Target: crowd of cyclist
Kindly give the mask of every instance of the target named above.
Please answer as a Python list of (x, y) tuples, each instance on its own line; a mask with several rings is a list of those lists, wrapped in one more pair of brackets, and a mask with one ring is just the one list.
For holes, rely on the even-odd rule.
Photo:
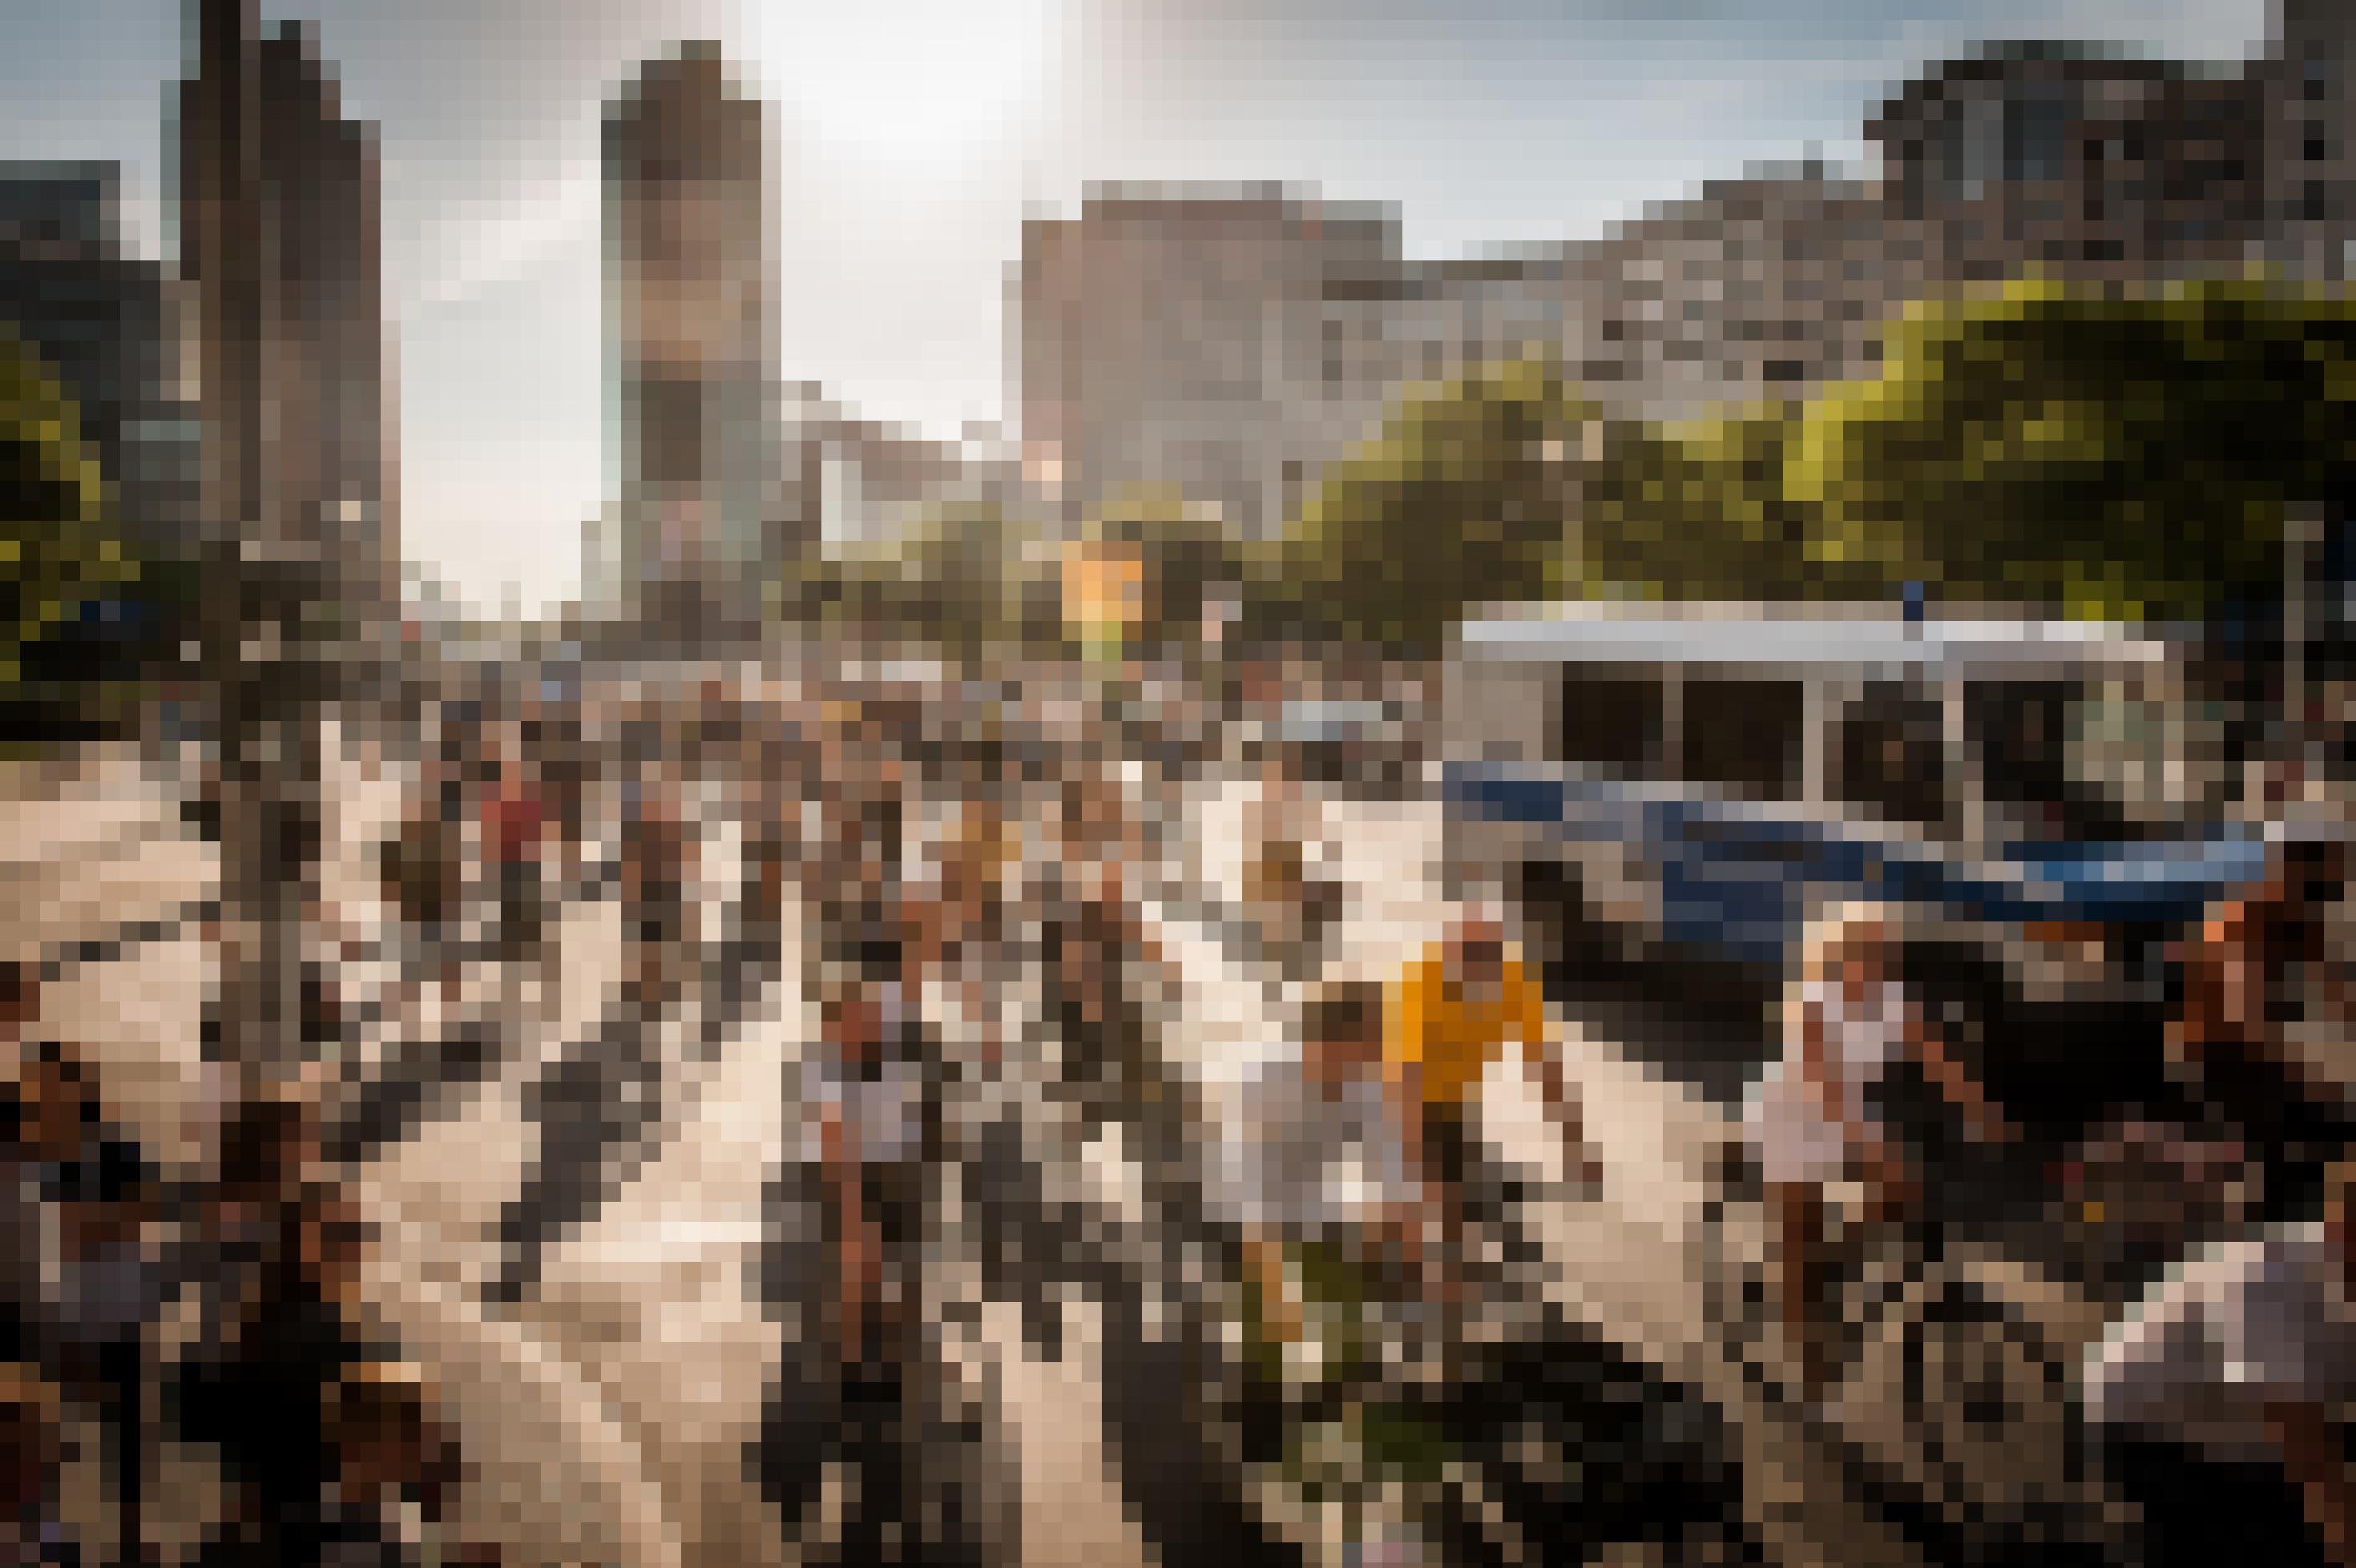
[[(568, 911), (611, 895), (622, 904), (622, 974), (586, 1037), (560, 1050), (532, 1090), (540, 1142), (507, 1216), (493, 1308), (534, 1291), (540, 1255), (594, 1215), (621, 1164), (665, 1116), (672, 1052), (724, 1051), (769, 985), (805, 997), (815, 1027), (789, 1087), (787, 1202), (807, 1202), (820, 1243), (799, 1337), (825, 1351), (776, 1394), (761, 1466), (786, 1519), (808, 1515), (828, 1474), (851, 1477), (844, 1563), (979, 1554), (970, 1431), (925, 1370), (938, 1329), (928, 1270), (963, 1214), (1003, 1214), (1006, 1165), (1069, 1162), (1108, 1132), (1140, 1168), (1150, 1221), (1183, 1237), (1158, 1265), (1173, 1279), (1204, 1254), (1226, 1260), (1194, 1293), (1237, 1305), (1280, 1366), (1312, 1334), (1311, 1276), (1332, 1255), (1445, 1341), (1495, 1282), (1462, 1247), (1483, 1162), (1482, 1084), (1494, 1066), (1527, 1067), (1559, 1141), (1570, 1200), (1593, 1199), (1604, 1175), (1560, 1057), (1537, 955), (1520, 952), (1502, 908), (1468, 907), (1438, 941), (1406, 943), (1375, 980), (1323, 963), (1320, 934), (1340, 913), (1283, 751), (1243, 747), (1237, 711), (1031, 691), (988, 696), (814, 681), (778, 695), (712, 690), (645, 704), (508, 700), (449, 722), (423, 747), (375, 868), (382, 915), (337, 953), (320, 1004), (338, 1068), (228, 1116), (207, 1181), (179, 1191), (102, 1111), (84, 1067), (42, 1029), (38, 965), (8, 975), (10, 1208), (13, 1342), (0, 1370), (10, 1438), (9, 1523), (24, 1562), (92, 1561), (57, 1506), (73, 1411), (97, 1411), (114, 1447), (121, 1557), (145, 1539), (138, 1447), (155, 1430), (219, 1447), (237, 1503), (198, 1559), (228, 1563), (404, 1562), (434, 1531), (466, 1466), (419, 1371), (366, 1332), (355, 1258), (369, 1243), (336, 1177), (386, 1130), (383, 1084), (404, 1072), (483, 1071), (564, 1013)], [(1841, 1373), (1826, 1242), (1831, 1211), (1855, 1191), (1869, 1225), (1921, 1224), (1943, 1174), (1883, 1109), (1893, 1079), (1918, 1078), (1974, 1142), (2038, 1159), (2062, 1194), (2126, 1139), (2182, 1164), (2215, 1149), (2247, 1190), (2240, 1219), (2120, 1294), (2114, 1330), (2088, 1352), (2083, 1406), (2126, 1479), (2155, 1445), (2269, 1461), (2324, 1559), (2353, 1564), (2345, 1414), (2356, 1389), (2356, 1286), (2343, 1085), (2288, 1047), (2296, 981), (2332, 1006), (2342, 955), (2323, 933), (2348, 871), (2337, 844), (2286, 847), (2268, 882), (2184, 933), (2149, 1062), (2067, 1133), (1957, 1033), (1910, 968), (1904, 922), (1891, 911), (1836, 911), (1807, 941), (1782, 1019), (1783, 1054), (1751, 1091), (1741, 1132), (1774, 1227), (1772, 1296), (1794, 1399), (1819, 1402)], [(1188, 789), (1222, 769), (1257, 785), (1241, 888), (1246, 955), (1290, 1001), (1235, 1115), (1213, 1116), (1206, 1090), (1164, 1047), (1186, 986), (1155, 932), (1189, 833)], [(1055, 1268), (982, 1224), (985, 1267), (1044, 1297)], [(492, 1561), (487, 1546), (436, 1536), (439, 1562)], [(157, 1325), (177, 1314), (179, 1351), (163, 1367)]]

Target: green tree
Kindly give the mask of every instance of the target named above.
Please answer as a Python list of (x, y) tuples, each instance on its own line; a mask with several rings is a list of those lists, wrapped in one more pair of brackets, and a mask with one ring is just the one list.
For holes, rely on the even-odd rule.
[(30, 347), (0, 332), (0, 699), (11, 715), (10, 729), (37, 731), (110, 720), (127, 699), (123, 667), (86, 628), (119, 623), (141, 574), (108, 517), (108, 486), (80, 438), (78, 410)]
[(1113, 503), (1086, 531), (1088, 539), (1135, 548), (1142, 560), (1145, 590), (1141, 642), (1147, 650), (1171, 650), (1197, 643), (1208, 595), (1223, 588), (1241, 588), (1256, 571), (1250, 552), (1214, 512), (1188, 505), (1182, 495), (1167, 489), (1148, 487), (1135, 491)]
[(1387, 420), (1380, 436), (1330, 467), (1284, 541), (1262, 612), (1309, 632), (1374, 644), (1397, 651), (1432, 651), (1471, 603), (1548, 597), (1560, 586), (1565, 528), (1571, 513), (1575, 458), (1598, 416), (1549, 364), (1530, 359), (1487, 368), (1410, 399)]
[(1055, 636), (1052, 562), (1035, 527), (993, 504), (958, 504), (927, 512), (885, 539), (863, 542), (814, 556), (792, 567), (778, 585), (776, 603), (779, 617), (825, 634), (927, 644), (952, 656), (971, 657), (991, 649), (1041, 643)]
[(1789, 456), (1802, 426), (1798, 409), (1780, 406), (1662, 426), (1623, 421), (1605, 426), (1594, 455), (1578, 468), (1578, 520), (1569, 536), (1565, 586), (1580, 596), (1656, 600), (1835, 597), (1879, 590), (1878, 573), (1826, 560), (1816, 548), (1822, 509), (1791, 495), (1784, 485)]
[(2223, 592), (2278, 581), (2283, 521), (2292, 507), (2322, 507), (2345, 490), (2356, 414), (2356, 314), (2347, 297), (2254, 280), (2104, 292), (2029, 279), (1988, 296), (1926, 303), (1891, 326), (1879, 376), (1829, 390), (1809, 407), (1785, 455), (1785, 493), (1818, 515), (1811, 558), (1820, 568), (1868, 577), (1920, 579), (1945, 597), (2008, 601), (2133, 619), (2200, 615)]
[(969, 658), (1038, 639), (1047, 631), (1038, 601), (1051, 565), (1036, 528), (996, 504), (958, 504), (928, 512), (893, 545), (900, 596), (894, 611), (905, 625), (952, 656)]

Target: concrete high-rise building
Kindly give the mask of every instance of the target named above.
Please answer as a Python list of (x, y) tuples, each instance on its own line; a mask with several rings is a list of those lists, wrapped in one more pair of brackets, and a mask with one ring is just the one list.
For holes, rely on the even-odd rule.
[(306, 33), (291, 23), (268, 38), (259, 37), (255, 0), (201, 0), (197, 8), (197, 76), (182, 85), (178, 112), (180, 270), (193, 297), (203, 432), (203, 515), (209, 527), (234, 532), (249, 549), (317, 562), (326, 582), (366, 620), (384, 616), (399, 603), (397, 480), (380, 254), (379, 164), (373, 126), (344, 118), (337, 87)]
[(1398, 294), (1401, 241), (1397, 219), (1382, 209), (1304, 199), (1277, 187), (1114, 187), (1091, 192), (1076, 219), (1027, 221), (1010, 315), (1025, 475), (1058, 503), (1067, 523), (1087, 517), (1133, 486), (1176, 487), (1248, 531), (1282, 522), (1309, 468), (1380, 412), (1380, 387), (1371, 401), (1333, 395), (1365, 389), (1330, 377), (1353, 321)]
[(2270, 79), (2265, 123), (2267, 215), (2276, 263), (2303, 276), (2343, 280), (2352, 274), (2349, 248), (2356, 239), (2356, 14), (2341, 0), (2276, 0), (2268, 58), (2258, 69)]
[(1882, 149), (1888, 190), (1895, 208), (1931, 226), (1944, 272), (1959, 280), (1996, 280), (2034, 267), (2062, 275), (2118, 281), (2230, 273), (2260, 258), (2264, 236), (2266, 72), (2144, 59), (2080, 46), (2004, 45), (1928, 70), (1884, 104), (1867, 130)]
[(401, 584), (380, 247), (378, 161), (373, 129), (343, 117), (337, 89), (305, 33), (291, 25), (262, 38), (254, 0), (199, 0), (194, 9), (196, 76), (180, 85), (177, 193), (181, 274), (193, 305), (201, 426), (201, 519), (213, 549), (201, 619), (219, 751), (224, 950), (217, 1018), (222, 1058), (261, 1083), (295, 1069), (316, 1008), (306, 968), (305, 908), (315, 894), (322, 826), (321, 703), (381, 699), (397, 624)]
[(608, 570), (629, 613), (680, 630), (741, 621), (759, 612), (761, 589), (799, 544), (781, 517), (776, 357), (777, 254), (771, 222), (765, 106), (741, 91), (715, 46), (692, 42), (648, 63), (605, 114), (603, 145), (604, 212), (612, 381), (621, 453), (620, 507)]
[(1076, 219), (1026, 223), (1008, 344), (1026, 479), (1059, 498), (1066, 519), (1087, 517), (1130, 485), (1177, 487), (1247, 530), (1271, 528), (1297, 511), (1323, 469), (1372, 429), (1409, 387), (1534, 351), (1552, 358), (1612, 412), (1676, 419), (1719, 406), (1800, 397), (1826, 382), (1872, 374), (1885, 323), (1911, 302), (2033, 272), (2104, 284), (2237, 275), (2258, 264), (2313, 283), (2345, 281), (2356, 258), (2356, 10), (2344, 0), (2278, 0), (2269, 45), (2246, 62), (2174, 62), (2086, 45), (2002, 44), (1929, 66), (1875, 107), (1865, 127), (1879, 164), (1855, 179), (1810, 165), (1714, 183), (1587, 240), (1460, 262), (1405, 260), (1395, 219), (1278, 192), (1109, 189), (1089, 195)]

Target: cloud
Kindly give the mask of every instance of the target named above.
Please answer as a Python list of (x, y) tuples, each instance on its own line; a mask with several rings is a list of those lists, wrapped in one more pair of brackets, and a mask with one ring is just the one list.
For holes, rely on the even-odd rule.
[(524, 180), (504, 200), (462, 199), (449, 203), (427, 256), (420, 257), (408, 301), (417, 309), (443, 309), (468, 303), (491, 289), (532, 278), (560, 260), (577, 260), (583, 248), (594, 252), (598, 243), (600, 181), (594, 167), (571, 167)]

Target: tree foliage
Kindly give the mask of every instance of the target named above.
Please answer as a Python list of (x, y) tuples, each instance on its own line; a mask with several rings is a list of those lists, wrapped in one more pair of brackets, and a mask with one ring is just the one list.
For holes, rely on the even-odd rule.
[(1577, 519), (1567, 540), (1565, 587), (1577, 595), (1653, 600), (1845, 597), (1880, 590), (1872, 571), (1826, 560), (1816, 548), (1820, 513), (1786, 491), (1785, 470), (1802, 426), (1797, 409), (1772, 408), (1664, 426), (1628, 422), (1605, 426), (1597, 455), (1579, 467)]
[(1410, 397), (1372, 441), (1329, 468), (1281, 549), (1278, 571), (1286, 588), (1268, 607), (1304, 630), (1406, 650), (1431, 650), (1467, 603), (1547, 596), (1558, 585), (1574, 456), (1597, 416), (1591, 405), (1574, 395), (1555, 368), (1539, 361), (1517, 361), (1485, 368)]
[(1933, 598), (2130, 619), (2194, 618), (2279, 582), (2284, 522), (2293, 511), (2344, 512), (2356, 440), (2356, 306), (2348, 296), (2253, 278), (2120, 291), (2024, 280), (1990, 293), (1921, 303), (1889, 328), (1879, 372), (1796, 404), (1733, 411), (1672, 425), (1603, 418), (1543, 363), (1504, 365), (1409, 398), (1370, 444), (1333, 466), (1283, 543), (1271, 611), (1315, 633), (1429, 648), (1470, 605), (1567, 596), (1641, 599), (1872, 599), (1919, 581)]
[[(2344, 512), (2356, 443), (2356, 304), (2346, 295), (2254, 279), (2121, 290), (2022, 280), (1993, 293), (1921, 303), (1889, 327), (1879, 373), (1797, 403), (1732, 411), (1672, 425), (1607, 417), (1547, 361), (1510, 361), (1409, 393), (1372, 439), (1328, 467), (1301, 516), (1267, 548), (1240, 542), (1173, 495), (1141, 492), (1106, 512), (1086, 537), (1141, 552), (1149, 598), (1138, 640), (1164, 647), (1196, 630), (1209, 585), (1241, 584), (1250, 635), (1338, 639), (1407, 653), (1434, 652), (1470, 606), (1571, 596), (1652, 599), (1873, 599), (1919, 581), (1937, 601), (1994, 603), (2134, 620), (2190, 618), (2279, 582), (2284, 522), (2293, 512)], [(830, 562), (795, 592), (821, 622), (913, 629), (958, 650), (1063, 635), (1053, 604), (1055, 550), (1003, 514), (969, 511), (939, 516), (888, 549)]]
[(0, 695), (13, 729), (93, 718), (107, 700), (104, 683), (125, 673), (110, 653), (110, 634), (141, 607), (134, 595), (141, 572), (108, 518), (108, 486), (80, 438), (77, 409), (30, 347), (0, 332)]
[(2018, 602), (2129, 618), (2199, 615), (2225, 590), (2276, 580), (2284, 519), (2291, 508), (2327, 507), (2345, 487), (2356, 404), (2356, 313), (2348, 297), (2253, 279), (2118, 292), (2025, 280), (1989, 296), (1925, 303), (1891, 326), (1879, 377), (1828, 390), (1806, 410), (1784, 465), (1787, 495), (1819, 514), (1812, 560), (1825, 568), (1927, 581), (1935, 595)]
[(1147, 487), (1118, 499), (1085, 529), (1085, 543), (1133, 551), (1141, 562), (1144, 596), (1136, 638), (1141, 651), (1168, 651), (1197, 641), (1208, 596), (1223, 588), (1246, 584), (1257, 571), (1250, 550), (1213, 512), (1189, 506), (1182, 496), (1165, 489)]
[(784, 617), (827, 635), (926, 644), (951, 656), (972, 657), (991, 649), (1034, 645), (1055, 638), (1052, 558), (1029, 523), (993, 505), (960, 505), (929, 512), (888, 539), (815, 557), (796, 568), (780, 586), (779, 609)]

